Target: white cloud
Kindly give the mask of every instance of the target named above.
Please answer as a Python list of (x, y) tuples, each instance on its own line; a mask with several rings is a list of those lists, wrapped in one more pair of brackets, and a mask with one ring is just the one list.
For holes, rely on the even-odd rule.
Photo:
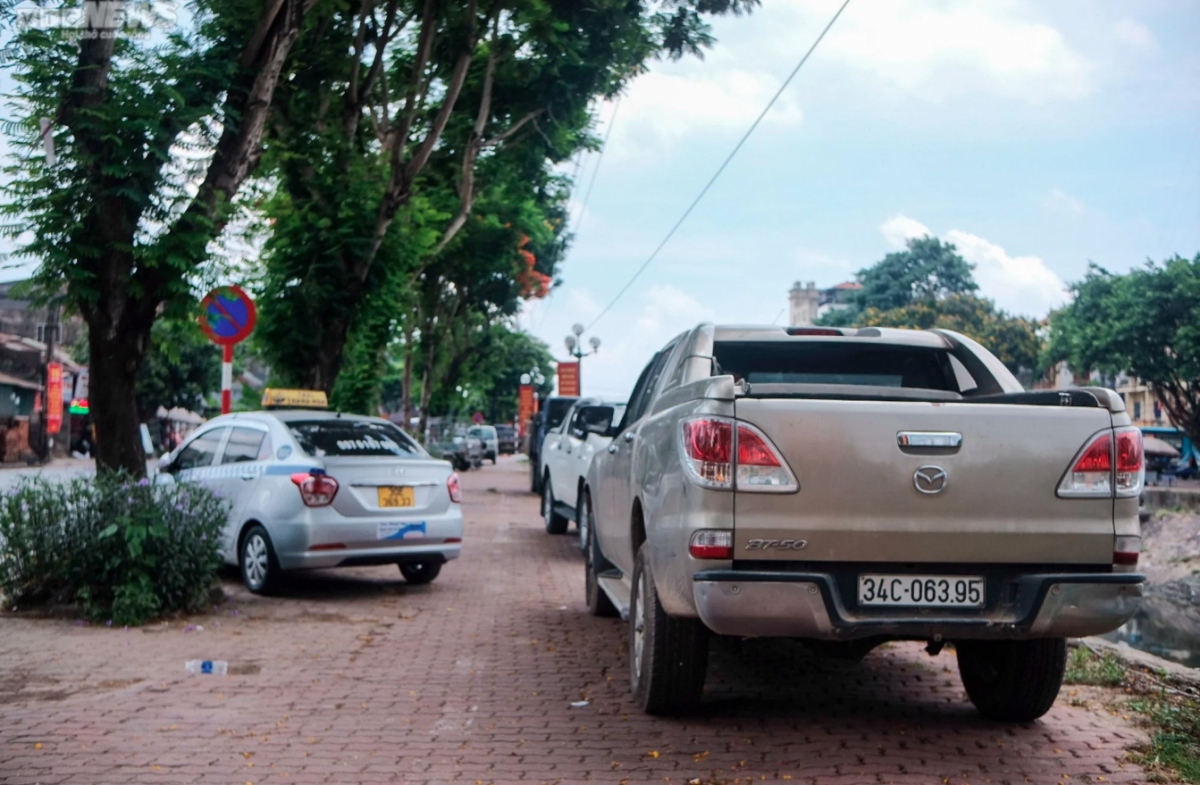
[[(723, 63), (688, 61), (683, 63), (657, 65), (653, 70), (635, 79), (621, 103), (610, 145), (612, 154), (618, 157), (643, 156), (661, 151), (688, 134), (698, 131), (745, 130), (779, 87), (779, 77), (769, 73), (744, 70), (729, 62)], [(799, 126), (803, 120), (803, 114), (793, 98), (784, 94), (765, 119), (764, 123), (777, 126)]]
[(898, 214), (886, 220), (881, 226), (880, 229), (889, 245), (896, 249), (904, 249), (908, 240), (934, 234), (929, 228), (920, 222), (903, 215)]
[(1052, 212), (1067, 213), (1081, 215), (1086, 212), (1086, 207), (1083, 202), (1060, 188), (1055, 188), (1042, 198), (1041, 203), (1044, 208)]
[(1148, 27), (1138, 21), (1130, 19), (1123, 19), (1116, 22), (1113, 27), (1114, 34), (1118, 40), (1135, 48), (1147, 50), (1155, 50), (1158, 45), (1157, 39)]
[(1066, 284), (1041, 258), (1034, 256), (1011, 256), (1000, 246), (976, 235), (959, 230), (949, 230), (944, 238), (955, 245), (964, 259), (975, 265), (974, 273), (982, 295), (995, 301), (998, 307), (1011, 313), (1032, 316), (1042, 316), (1066, 301)]
[[(934, 101), (982, 90), (1034, 102), (1060, 98), (1079, 99), (1093, 92), (1092, 64), (1069, 44), (1058, 30), (1038, 18), (1043, 14), (1036, 3), (1013, 0), (958, 0), (952, 3), (932, 3), (919, 0), (875, 0), (859, 5), (851, 4), (818, 50), (817, 57), (836, 60), (887, 85)], [(828, 19), (839, 4), (838, 0), (791, 0), (785, 4), (797, 21), (788, 29), (815, 30)]]
[[(956, 246), (959, 253), (966, 261), (974, 265), (974, 276), (980, 287), (980, 295), (995, 301), (998, 307), (1011, 313), (1040, 317), (1066, 301), (1066, 284), (1041, 258), (1034, 256), (1011, 256), (1000, 246), (974, 234), (952, 228), (942, 239)], [(911, 238), (934, 234), (929, 228), (917, 220), (898, 214), (883, 223), (880, 227), (881, 232), (892, 247), (899, 249), (905, 247), (905, 241)]]

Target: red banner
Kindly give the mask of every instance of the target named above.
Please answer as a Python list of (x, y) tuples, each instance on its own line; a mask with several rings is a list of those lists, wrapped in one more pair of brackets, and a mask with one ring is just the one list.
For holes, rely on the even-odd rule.
[(518, 416), (518, 420), (519, 436), (524, 437), (528, 431), (529, 423), (535, 413), (534, 408), (534, 391), (532, 385), (522, 385), (519, 387)]
[(61, 428), (63, 416), (63, 369), (61, 363), (49, 363), (47, 367), (46, 414), (46, 429), (48, 434), (57, 434)]
[(570, 363), (560, 362), (557, 367), (558, 377), (558, 396), (577, 397), (580, 395), (580, 364), (577, 362)]

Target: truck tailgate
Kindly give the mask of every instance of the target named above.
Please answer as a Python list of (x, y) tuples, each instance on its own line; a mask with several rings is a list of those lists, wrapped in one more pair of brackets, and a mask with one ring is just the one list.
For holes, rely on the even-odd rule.
[[(738, 398), (735, 404), (736, 417), (761, 429), (783, 454), (800, 483), (798, 494), (736, 492), (734, 557), (756, 560), (1061, 564), (1111, 564), (1114, 532), (1112, 499), (1060, 499), (1055, 488), (1074, 457), (1092, 435), (1113, 425), (1107, 409), (988, 404)], [(960, 448), (902, 448), (897, 441), (900, 432), (952, 432), (962, 435)], [(803, 549), (747, 548), (752, 539), (804, 539)], [(925, 483), (926, 493), (917, 489), (914, 474), (924, 466), (931, 477), (944, 470), (946, 483)]]

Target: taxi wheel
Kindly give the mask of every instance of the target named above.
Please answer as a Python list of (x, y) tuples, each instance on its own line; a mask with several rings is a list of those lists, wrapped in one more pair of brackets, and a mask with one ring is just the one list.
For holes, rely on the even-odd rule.
[(442, 564), (433, 562), (418, 562), (399, 565), (400, 572), (409, 584), (418, 585), (428, 584), (439, 576)]
[(239, 555), (239, 564), (244, 584), (253, 594), (269, 594), (277, 588), (279, 580), (280, 570), (271, 539), (265, 528), (260, 525), (255, 525), (248, 530), (243, 538)]

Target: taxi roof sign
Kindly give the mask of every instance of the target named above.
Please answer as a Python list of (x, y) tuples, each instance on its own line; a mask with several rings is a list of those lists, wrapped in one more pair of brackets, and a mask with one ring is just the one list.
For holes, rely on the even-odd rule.
[(263, 408), (291, 408), (314, 409), (328, 409), (328, 402), (326, 392), (318, 390), (279, 389), (268, 389), (264, 390), (262, 401)]

